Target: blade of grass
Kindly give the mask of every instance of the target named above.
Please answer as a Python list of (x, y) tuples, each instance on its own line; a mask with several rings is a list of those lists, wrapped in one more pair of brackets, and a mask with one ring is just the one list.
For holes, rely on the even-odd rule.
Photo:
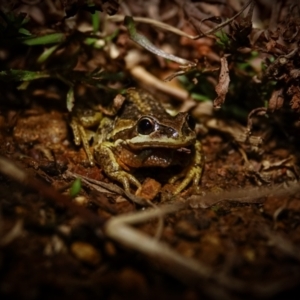
[(96, 11), (93, 15), (92, 13), (92, 18), (93, 32), (96, 33), (99, 31), (100, 25), (100, 15), (98, 11)]
[(18, 70), (10, 69), (12, 70), (4, 71), (0, 71), (0, 80), (5, 82), (16, 81), (28, 81), (35, 80), (37, 79), (50, 77), (50, 75), (48, 72), (44, 71), (32, 71), (22, 70)]
[(37, 61), (38, 63), (42, 63), (46, 61), (56, 50), (59, 46), (60, 45), (55, 45), (47, 49), (38, 57)]
[(70, 197), (73, 198), (78, 195), (81, 189), (82, 183), (81, 185), (81, 180), (80, 178), (76, 178), (73, 182), (70, 189)]
[(135, 24), (133, 18), (129, 16), (125, 16), (124, 23), (128, 30), (130, 38), (138, 44), (147, 50), (159, 56), (163, 57), (172, 61), (176, 62), (181, 65), (194, 66), (196, 66), (196, 63), (176, 56), (165, 52), (162, 50), (158, 48), (144, 36), (140, 34), (136, 31)]
[(62, 33), (54, 33), (42, 36), (35, 37), (37, 36), (26, 38), (21, 38), (19, 39), (22, 43), (27, 45), (30, 46), (40, 45), (53, 44), (61, 43), (61, 42), (65, 41), (66, 38), (64, 34)]

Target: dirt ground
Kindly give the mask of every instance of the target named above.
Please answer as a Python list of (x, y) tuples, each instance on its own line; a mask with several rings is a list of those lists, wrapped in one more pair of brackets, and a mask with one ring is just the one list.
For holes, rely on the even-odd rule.
[[(26, 82), (6, 79), (7, 73), (1, 73), (0, 82), (1, 99), (0, 128), (0, 299), (154, 299), (300, 299), (300, 254), (299, 126), (300, 36), (295, 33), (300, 29), (300, 8), (298, 2), (278, 1), (276, 5), (257, 0), (254, 14), (234, 19), (235, 25), (224, 27), (231, 44), (220, 48), (207, 37), (194, 40), (156, 29), (142, 22), (137, 30), (153, 40), (158, 39), (156, 45), (190, 61), (198, 59), (197, 70), (187, 72), (181, 80), (176, 78), (167, 83), (161, 80), (179, 70), (176, 62), (168, 62), (129, 41), (127, 29), (120, 23), (113, 24), (109, 32), (120, 28), (109, 49), (75, 51), (72, 42), (64, 44), (54, 57), (38, 66), (34, 62), (45, 50), (42, 46), (14, 48), (7, 44), (0, 46), (1, 72), (11, 69), (41, 71), (51, 69), (51, 64), (63, 64), (71, 73), (61, 73), (62, 80), (56, 76)], [(205, 164), (199, 190), (187, 189), (177, 196), (172, 195), (173, 186), (167, 183), (167, 178), (178, 169), (138, 169), (135, 174), (143, 185), (143, 192), (138, 197), (122, 191), (121, 186), (107, 178), (99, 165), (89, 166), (84, 148), (74, 145), (70, 122), (67, 79), (73, 80), (73, 71), (89, 71), (96, 66), (113, 73), (124, 71), (123, 79), (104, 79), (104, 84), (113, 88), (139, 87), (145, 89), (157, 98), (179, 110), (189, 110), (196, 121), (197, 138), (202, 142)], [(143, 1), (125, 1), (119, 8), (116, 1), (108, 1), (110, 9), (117, 6), (118, 14), (154, 18), (194, 35), (199, 33), (192, 25), (198, 19), (192, 14), (195, 1), (150, 1), (147, 7)], [(226, 4), (203, 3), (197, 7), (202, 19), (209, 18), (214, 27), (221, 23), (211, 17), (221, 15), (223, 21), (241, 11), (246, 2), (236, 1), (222, 1)], [(61, 28), (59, 10), (50, 14), (43, 5), (36, 4), (35, 10), (27, 11), (43, 30)], [(101, 86), (96, 92), (89, 81), (87, 88), (80, 81), (75, 92), (78, 100), (105, 93)], [(79, 28), (91, 13), (78, 6), (79, 12), (64, 10), (75, 15), (70, 18)], [(244, 32), (251, 20), (261, 26), (259, 30)], [(127, 66), (128, 52), (135, 55), (134, 66)], [(207, 96), (209, 101), (197, 101), (195, 94)], [(256, 59), (265, 62), (265, 68), (257, 68)], [(68, 59), (76, 52), (77, 61), (72, 64)], [(118, 48), (117, 59), (108, 51)], [(101, 5), (104, 14), (111, 11), (100, 1)], [(289, 29), (292, 33), (288, 39), (282, 39)], [(230, 74), (229, 89), (226, 82), (227, 76), (223, 74)], [(254, 50), (259, 53), (254, 58), (250, 55)], [(39, 15), (44, 16), (44, 22), (39, 23)], [(27, 4), (23, 4), (17, 9), (25, 9)]]

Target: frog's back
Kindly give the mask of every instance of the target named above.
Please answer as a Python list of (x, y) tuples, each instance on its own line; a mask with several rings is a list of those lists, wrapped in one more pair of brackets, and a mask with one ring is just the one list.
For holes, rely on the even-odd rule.
[(157, 100), (153, 98), (150, 94), (140, 89), (129, 88), (126, 93), (126, 99), (124, 107), (122, 113), (122, 119), (132, 119), (136, 120), (144, 115), (152, 115), (158, 118), (164, 117), (168, 117), (169, 115), (165, 110), (161, 103)]

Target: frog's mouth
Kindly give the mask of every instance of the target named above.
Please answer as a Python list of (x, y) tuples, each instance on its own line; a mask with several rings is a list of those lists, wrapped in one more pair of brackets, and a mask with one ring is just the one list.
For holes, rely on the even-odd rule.
[(190, 137), (180, 138), (182, 139), (166, 138), (154, 139), (150, 138), (146, 138), (142, 136), (137, 136), (125, 142), (131, 149), (135, 150), (149, 148), (156, 148), (173, 149), (179, 152), (189, 153), (191, 150), (188, 148), (191, 146), (195, 143), (196, 139), (194, 136)]
[(189, 154), (193, 151), (189, 148), (183, 147), (182, 147), (180, 148), (179, 148), (175, 151)]

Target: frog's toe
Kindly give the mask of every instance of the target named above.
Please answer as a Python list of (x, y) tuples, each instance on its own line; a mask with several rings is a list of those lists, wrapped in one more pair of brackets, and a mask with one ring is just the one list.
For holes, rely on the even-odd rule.
[(80, 146), (81, 144), (81, 138), (79, 137), (74, 137), (74, 142), (76, 146)]
[(168, 181), (170, 184), (174, 184), (175, 182), (181, 178), (185, 177), (186, 176), (186, 172), (182, 172), (179, 174), (175, 175), (171, 177)]
[(174, 183), (175, 181), (181, 177), (185, 176), (185, 179), (178, 185), (173, 193), (175, 195), (177, 195), (178, 194), (188, 186), (191, 182), (193, 183), (193, 187), (194, 189), (196, 188), (197, 189), (201, 178), (202, 170), (202, 166), (198, 165), (194, 165), (187, 170), (185, 174), (183, 172), (171, 178), (172, 182), (169, 183)]
[(110, 177), (115, 180), (120, 182), (123, 186), (125, 191), (130, 192), (130, 183), (140, 189), (141, 185), (137, 179), (132, 175), (124, 171), (119, 171), (112, 174), (110, 174)]

